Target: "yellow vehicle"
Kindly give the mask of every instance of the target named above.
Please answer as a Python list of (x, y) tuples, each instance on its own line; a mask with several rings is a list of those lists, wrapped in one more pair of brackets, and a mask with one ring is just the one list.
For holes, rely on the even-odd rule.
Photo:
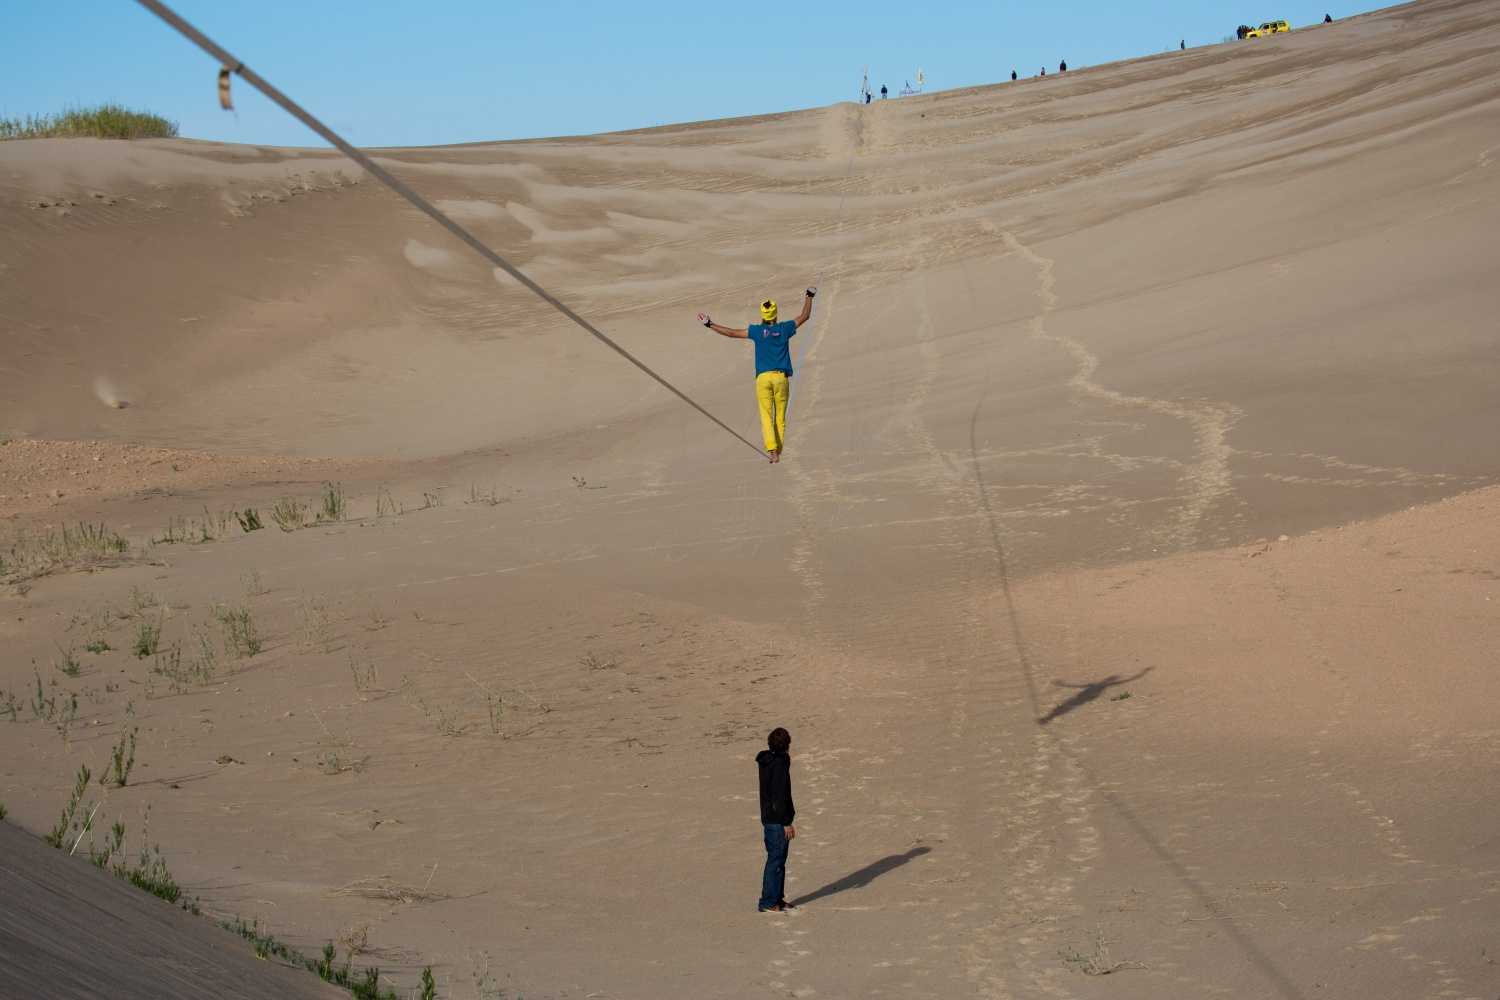
[(1286, 33), (1291, 31), (1289, 23), (1285, 20), (1278, 20), (1263, 23), (1258, 27), (1249, 29), (1245, 34), (1244, 38), (1254, 38), (1267, 36), (1280, 33)]

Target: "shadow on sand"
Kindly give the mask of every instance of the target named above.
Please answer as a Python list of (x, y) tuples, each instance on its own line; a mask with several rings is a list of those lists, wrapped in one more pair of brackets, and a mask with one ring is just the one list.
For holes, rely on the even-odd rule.
[(1118, 675), (1111, 675), (1101, 680), (1086, 684), (1072, 684), (1062, 681), (1054, 681), (1054, 686), (1077, 689), (1076, 693), (1054, 707), (1044, 716), (1037, 720), (1041, 726), (1096, 699), (1109, 688), (1133, 682), (1151, 671), (1153, 667), (1148, 667), (1129, 677), (1122, 678)]
[(932, 848), (920, 845), (900, 854), (888, 855), (854, 872), (791, 901), (791, 905), (800, 906), (851, 889), (862, 888), (881, 875), (900, 867), (912, 860), (931, 852)]

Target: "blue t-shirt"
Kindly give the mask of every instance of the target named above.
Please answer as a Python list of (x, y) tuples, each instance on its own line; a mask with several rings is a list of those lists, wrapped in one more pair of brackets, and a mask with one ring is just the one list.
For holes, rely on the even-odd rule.
[(796, 321), (789, 320), (771, 324), (755, 324), (748, 327), (749, 338), (754, 345), (757, 376), (768, 371), (783, 371), (790, 377), (793, 373), (789, 344), (790, 339), (797, 333)]

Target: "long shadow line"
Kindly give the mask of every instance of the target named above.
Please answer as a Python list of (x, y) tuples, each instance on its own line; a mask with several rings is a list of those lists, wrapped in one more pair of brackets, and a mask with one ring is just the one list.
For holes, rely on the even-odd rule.
[(889, 855), (860, 869), (790, 901), (792, 906), (799, 906), (851, 889), (862, 888), (881, 875), (900, 867), (914, 859), (931, 852), (932, 848), (925, 846), (918, 846), (899, 854)]
[[(1104, 786), (1087, 764), (1054, 737), (1054, 746), (1077, 767), (1132, 830), (1209, 912), (1220, 918), (1226, 934), (1281, 995), (1289, 1000), (1306, 1000), (1305, 995), (1260, 947), (1215, 902), (1204, 887), (1152, 832), (1120, 796)], [(1043, 720), (1033, 666), (1012, 592), (1006, 556), (977, 454), (977, 420), (986, 397), (986, 392), (981, 394), (971, 415), (970, 436), (971, 461), (981, 503), (989, 528), (1013, 643), (1023, 670), (1034, 719)]]

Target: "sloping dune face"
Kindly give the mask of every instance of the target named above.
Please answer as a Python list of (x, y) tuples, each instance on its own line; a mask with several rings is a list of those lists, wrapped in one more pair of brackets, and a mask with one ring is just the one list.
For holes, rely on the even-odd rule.
[[(1442, 466), (1455, 485), (1481, 472), (1455, 450), (1433, 454), (1431, 422), (1466, 419), (1493, 380), (1478, 318), (1488, 306), (1486, 243), (1495, 175), (1491, 8), (1438, 2), (1252, 45), (1213, 48), (1010, 85), (874, 104), (598, 137), (383, 153), (383, 161), (587, 315), (603, 321), (643, 355), (698, 387), (728, 364), (690, 334), (699, 307), (742, 323), (766, 294), (792, 300), (814, 279), (840, 294), (837, 330), (818, 360), (858, 359), (848, 383), (856, 396), (882, 395), (896, 366), (923, 386), (922, 343), (938, 365), (1014, 367), (1009, 353), (1025, 347), (1026, 363), (1066, 366), (1074, 378), (1053, 396), (1092, 407), (1099, 454), (1170, 436), (1191, 449), (1197, 511), (1232, 502), (1225, 485), (1235, 473), (1314, 492), (1326, 478), (1398, 483), (1408, 465)], [(178, 142), (55, 142), (0, 147), (7, 364), (0, 376), (0, 429), (39, 436), (131, 436), (164, 445), (343, 456), (436, 455), (580, 428), (666, 403), (415, 211), (330, 154)], [(1029, 420), (1009, 422), (1008, 445), (1046, 445), (1045, 418), (1028, 398)], [(102, 402), (129, 396), (136, 413), (114, 413)], [(958, 407), (969, 397), (939, 388), (939, 400)]]
[[(79, 764), (138, 727), (140, 772), (102, 806), (101, 821), (151, 807), (151, 837), (211, 914), (245, 916), (312, 950), (342, 930), (408, 981), (430, 962), (448, 994), (641, 997), (1477, 997), (1495, 994), (1500, 855), (1486, 790), (1500, 764), (1496, 671), (1500, 200), (1500, 7), (1489, 0), (1432, 0), (1324, 27), (970, 91), (584, 138), (378, 152), (382, 163), (757, 444), (748, 346), (701, 329), (696, 312), (742, 327), (769, 295), (789, 317), (817, 284), (813, 319), (796, 334), (787, 453), (772, 467), (331, 153), (185, 142), (0, 144), (0, 433), (46, 439), (0, 449), (0, 469), (25, 459), (30, 493), (128, 468), (133, 492), (54, 507), (159, 537), (165, 518), (260, 506), (270, 531), (167, 532), (147, 563), (28, 581), (0, 605), (0, 692), (77, 693), (82, 716), (70, 729), (47, 706), (0, 715), (0, 798), (29, 829), (49, 828)], [(784, 919), (755, 913), (762, 851), (752, 759), (774, 725), (790, 727), (798, 814)], [(271, 500), (308, 500), (335, 460), (354, 516), (276, 532)], [(257, 495), (219, 485), (253, 455)], [(168, 656), (130, 652), (154, 623)]]

